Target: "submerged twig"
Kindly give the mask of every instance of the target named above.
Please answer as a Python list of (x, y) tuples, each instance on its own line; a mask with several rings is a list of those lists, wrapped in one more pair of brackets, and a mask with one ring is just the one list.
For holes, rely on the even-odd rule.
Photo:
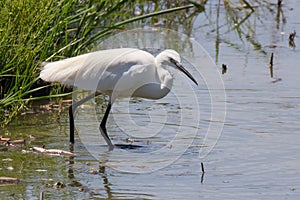
[[(272, 79), (273, 77), (273, 53), (271, 54), (270, 63), (270, 75)], [(276, 78), (272, 80), (272, 83), (274, 83), (278, 82), (282, 80), (281, 78)]]
[(202, 174), (204, 174), (205, 173), (204, 166), (203, 162), (201, 162), (201, 166)]
[(225, 74), (227, 71), (227, 65), (226, 64), (222, 64), (222, 74)]
[(272, 79), (273, 77), (273, 53), (271, 54), (270, 63), (270, 75)]
[(203, 183), (204, 179), (205, 170), (204, 169), (204, 165), (202, 161), (201, 164), (201, 168), (202, 172), (201, 179), (201, 183)]

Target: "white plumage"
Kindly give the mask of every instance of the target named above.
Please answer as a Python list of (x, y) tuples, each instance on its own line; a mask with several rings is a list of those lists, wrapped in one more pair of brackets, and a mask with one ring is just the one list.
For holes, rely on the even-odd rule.
[[(130, 48), (120, 48), (93, 52), (55, 62), (46, 63), (40, 74), (40, 78), (49, 82), (59, 82), (65, 85), (75, 86), (83, 89), (95, 91), (109, 95), (110, 98), (109, 107), (103, 120), (100, 127), (101, 133), (105, 131), (104, 137), (107, 136), (106, 141), (109, 145), (112, 145), (107, 135), (105, 125), (106, 121), (111, 105), (116, 98), (130, 97), (132, 96), (153, 99), (160, 99), (169, 93), (173, 83), (173, 72), (176, 68), (183, 72), (196, 84), (198, 83), (192, 76), (180, 63), (180, 56), (176, 51), (169, 49), (162, 52), (155, 57), (151, 54), (142, 50)], [(85, 102), (82, 99), (81, 103)]]

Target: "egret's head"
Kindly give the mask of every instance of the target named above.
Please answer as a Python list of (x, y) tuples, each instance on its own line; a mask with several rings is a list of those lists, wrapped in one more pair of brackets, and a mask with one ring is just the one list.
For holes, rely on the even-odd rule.
[(163, 67), (171, 67), (176, 69), (182, 72), (186, 75), (197, 85), (199, 85), (198, 84), (194, 77), (185, 69), (181, 63), (181, 59), (179, 54), (174, 50), (170, 49), (166, 49), (168, 50), (165, 50), (156, 56), (157, 64), (161, 65)]

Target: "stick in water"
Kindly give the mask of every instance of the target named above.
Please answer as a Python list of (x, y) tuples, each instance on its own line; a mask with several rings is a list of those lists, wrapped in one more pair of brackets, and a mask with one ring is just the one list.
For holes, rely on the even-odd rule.
[(203, 175), (205, 173), (204, 169), (204, 165), (202, 161), (201, 163), (201, 167), (202, 173)]
[(205, 173), (204, 169), (204, 165), (202, 161), (201, 163), (201, 168), (202, 172), (201, 179), (201, 183), (203, 183), (204, 177), (204, 173)]
[(273, 53), (271, 54), (270, 63), (270, 75), (272, 79), (273, 77)]

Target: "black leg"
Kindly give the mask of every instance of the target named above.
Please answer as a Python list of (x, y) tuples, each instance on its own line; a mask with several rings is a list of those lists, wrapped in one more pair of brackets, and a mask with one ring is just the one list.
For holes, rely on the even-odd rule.
[(101, 134), (105, 140), (109, 147), (109, 150), (113, 150), (114, 147), (107, 133), (106, 128), (106, 124), (108, 116), (112, 106), (113, 105), (109, 102), (103, 118), (99, 127), (99, 129), (101, 133)]
[(74, 139), (74, 118), (73, 114), (78, 106), (81, 105), (87, 101), (93, 98), (98, 95), (100, 94), (98, 93), (93, 93), (83, 99), (79, 101), (75, 102), (73, 102), (69, 108), (69, 114), (70, 130), (70, 143), (73, 144), (74, 144), (75, 140)]
[(71, 103), (71, 106), (69, 108), (69, 115), (70, 131), (70, 143), (73, 144), (74, 144), (75, 140), (74, 142), (74, 122), (73, 111), (73, 107)]

